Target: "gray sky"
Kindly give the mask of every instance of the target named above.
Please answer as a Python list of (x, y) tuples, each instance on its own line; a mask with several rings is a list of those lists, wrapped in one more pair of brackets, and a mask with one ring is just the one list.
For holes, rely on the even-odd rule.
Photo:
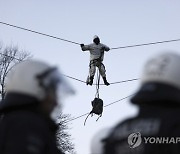
[[(48, 34), (80, 43), (88, 44), (92, 42), (93, 35), (97, 35), (101, 38), (101, 42), (112, 48), (117, 47), (145, 43), (175, 39), (180, 39), (179, 29), (180, 25), (180, 0), (153, 0), (149, 1), (139, 0), (134, 1), (130, 0), (113, 0), (109, 1), (97, 0), (86, 1), (80, 0), (72, 1), (68, 0), (64, 1), (60, 0), (0, 0), (0, 21)], [(89, 56), (89, 52), (82, 52), (78, 45), (65, 42), (39, 35), (10, 27), (0, 24), (0, 40), (5, 45), (15, 44), (20, 48), (31, 52), (34, 58), (41, 59), (60, 67), (64, 74), (83, 80), (85, 80), (88, 74)], [(107, 78), (109, 82), (113, 82), (135, 78), (139, 78), (144, 64), (147, 59), (153, 55), (164, 50), (172, 50), (180, 52), (180, 42), (167, 43), (155, 45), (115, 50), (111, 50), (105, 54), (104, 62), (107, 72)], [(71, 128), (70, 132), (74, 140), (76, 150), (78, 154), (90, 154), (90, 141), (94, 134), (99, 130), (105, 127), (110, 127), (128, 117), (136, 114), (137, 108), (131, 105), (128, 99), (104, 108), (103, 116), (96, 122), (96, 116), (88, 119), (85, 127), (83, 124), (85, 117), (80, 118), (71, 122)], [(94, 99), (95, 93), (95, 87), (86, 85), (74, 80), (68, 79), (76, 91), (76, 95), (66, 100), (64, 106), (64, 112), (71, 114), (74, 118), (90, 111), (91, 107), (90, 101)], [(130, 82), (108, 86), (100, 86), (100, 96), (104, 101), (104, 105), (106, 105), (134, 93), (139, 87), (139, 81)]]

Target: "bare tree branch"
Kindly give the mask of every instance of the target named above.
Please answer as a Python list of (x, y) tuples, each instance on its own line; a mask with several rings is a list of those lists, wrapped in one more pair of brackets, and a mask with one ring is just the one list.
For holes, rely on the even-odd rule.
[(13, 46), (13, 45), (3, 48), (1, 44), (3, 43), (0, 43), (0, 54), (1, 52), (0, 57), (0, 82), (1, 88), (0, 92), (1, 96), (1, 99), (4, 99), (5, 93), (5, 84), (7, 75), (15, 65), (23, 61), (24, 60), (28, 59), (30, 57), (30, 53), (27, 52), (22, 50), (19, 50), (17, 46)]
[(68, 114), (63, 114), (61, 111), (58, 116), (58, 121), (59, 129), (57, 133), (57, 137), (58, 147), (62, 150), (64, 151), (62, 152), (68, 152), (70, 154), (74, 154), (76, 153), (74, 148), (74, 144), (71, 142), (72, 138), (71, 140), (71, 136), (68, 132), (69, 129), (67, 124), (66, 122), (70, 119), (70, 115)]

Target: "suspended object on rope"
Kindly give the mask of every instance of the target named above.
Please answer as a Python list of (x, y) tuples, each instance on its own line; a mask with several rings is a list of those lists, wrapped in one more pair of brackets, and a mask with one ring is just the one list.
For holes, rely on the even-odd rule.
[(90, 114), (92, 118), (93, 114), (99, 115), (98, 116), (98, 117), (96, 121), (98, 121), (98, 119), (102, 116), (103, 108), (103, 100), (99, 98), (93, 98), (95, 99), (91, 102), (92, 106), (92, 109), (90, 113), (89, 113), (84, 122), (84, 126), (86, 122), (86, 121), (89, 116)]
[(102, 116), (103, 108), (103, 100), (99, 98), (99, 88), (100, 78), (100, 74), (98, 70), (97, 75), (96, 88), (96, 92), (94, 100), (91, 102), (92, 108), (92, 109), (86, 118), (84, 122), (84, 126), (86, 122), (86, 121), (90, 114), (92, 118), (93, 114), (99, 115), (98, 116), (98, 117), (96, 121), (98, 121), (98, 119)]

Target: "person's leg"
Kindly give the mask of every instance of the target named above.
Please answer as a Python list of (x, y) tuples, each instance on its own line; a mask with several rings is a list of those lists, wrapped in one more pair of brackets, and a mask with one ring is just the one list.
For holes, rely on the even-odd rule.
[(106, 86), (110, 85), (107, 81), (105, 71), (106, 73), (105, 67), (103, 63), (101, 63), (98, 65), (99, 71), (103, 79), (105, 85), (108, 85)]
[(94, 61), (91, 61), (90, 63), (89, 72), (89, 76), (87, 86), (88, 84), (91, 85), (93, 84), (93, 81), (96, 69), (96, 66)]

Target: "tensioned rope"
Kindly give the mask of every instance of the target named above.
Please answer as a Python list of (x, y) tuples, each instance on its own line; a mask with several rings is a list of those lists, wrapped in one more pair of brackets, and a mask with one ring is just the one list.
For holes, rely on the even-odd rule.
[[(134, 94), (127, 96), (118, 100), (108, 104), (103, 107), (107, 107), (114, 104), (119, 102), (130, 97), (134, 95)], [(66, 121), (65, 123), (67, 123), (71, 121), (73, 121), (80, 118), (85, 116), (89, 114), (89, 113), (90, 112), (86, 113), (71, 119)]]
[(49, 37), (63, 41), (71, 43), (80, 45), (80, 43), (79, 43), (65, 39), (61, 38), (51, 35), (43, 33), (36, 31), (21, 27), (7, 23), (3, 22), (0, 21), (0, 24), (2, 24), (12, 27), (27, 31), (41, 35)]
[(170, 40), (160, 41), (148, 43), (138, 44), (125, 46), (113, 48), (110, 49), (112, 50), (117, 49), (130, 48), (134, 47), (145, 46), (158, 44), (167, 43), (173, 42), (180, 41), (180, 39), (174, 39)]
[(71, 79), (84, 83), (87, 83), (84, 81), (73, 77), (63, 74), (61, 74), (64, 76)]
[[(52, 38), (67, 42), (75, 44), (80, 45), (80, 43), (76, 42), (61, 38), (51, 35), (47, 34), (32, 30), (18, 26), (4, 22), (0, 21), (0, 25), (1, 24), (12, 27), (23, 30), (27, 31), (41, 35)], [(180, 41), (180, 39), (174, 39), (170, 40), (167, 40), (154, 42), (139, 44), (124, 46), (117, 47), (113, 48), (111, 48), (111, 50), (118, 49), (129, 48), (136, 47), (145, 46), (158, 44), (167, 43), (173, 42)]]
[[(115, 84), (126, 82), (135, 81), (140, 79), (138, 78), (133, 78), (135, 79), (124, 80), (116, 82), (111, 82), (110, 85)], [(61, 74), (68, 78), (78, 81), (83, 83), (87, 83), (85, 81), (78, 79), (74, 77), (69, 76), (64, 74)], [(106, 85), (104, 84), (98, 84), (101, 85)], [(95, 85), (97, 84), (92, 84)]]

